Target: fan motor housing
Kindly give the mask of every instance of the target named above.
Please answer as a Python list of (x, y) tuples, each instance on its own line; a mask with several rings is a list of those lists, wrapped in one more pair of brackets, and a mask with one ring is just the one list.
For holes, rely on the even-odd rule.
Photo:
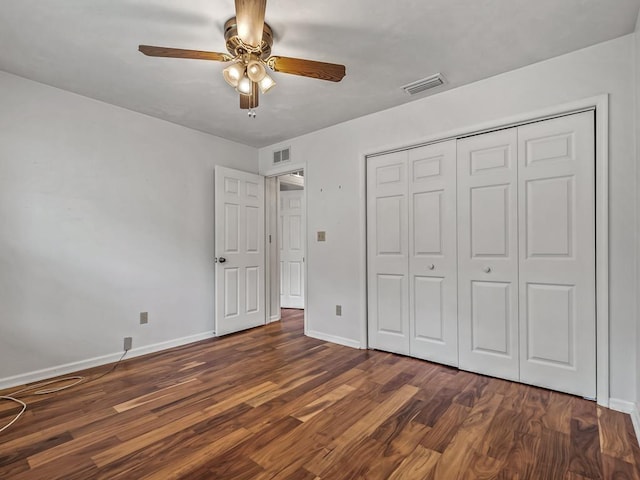
[(227, 49), (232, 56), (236, 57), (245, 53), (254, 53), (264, 60), (266, 60), (270, 55), (273, 42), (273, 35), (271, 27), (266, 23), (264, 23), (263, 33), (261, 45), (254, 48), (243, 43), (238, 34), (236, 17), (233, 17), (225, 22), (224, 31), (226, 46)]

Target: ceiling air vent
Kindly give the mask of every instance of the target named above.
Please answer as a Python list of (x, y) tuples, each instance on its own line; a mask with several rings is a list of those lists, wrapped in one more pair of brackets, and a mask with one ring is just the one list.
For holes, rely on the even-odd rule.
[(287, 148), (273, 152), (273, 165), (280, 165), (278, 164), (286, 163), (290, 161), (290, 147), (287, 147)]
[(431, 76), (404, 86), (402, 88), (406, 93), (410, 95), (414, 95), (420, 93), (424, 91), (444, 84), (445, 80), (443, 76), (439, 73)]

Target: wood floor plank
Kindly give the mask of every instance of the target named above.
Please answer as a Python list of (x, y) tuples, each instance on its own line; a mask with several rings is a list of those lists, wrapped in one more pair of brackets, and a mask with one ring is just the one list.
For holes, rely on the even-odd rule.
[(458, 430), (454, 438), (444, 451), (433, 471), (433, 478), (463, 479), (472, 468), (473, 461), (477, 458), (478, 449), (503, 399), (503, 395), (491, 393), (480, 398)]
[(575, 398), (572, 405), (570, 423), (570, 450), (569, 471), (574, 474), (595, 480), (605, 480), (602, 475), (602, 463), (598, 424), (597, 409), (594, 403), (581, 399)]
[(389, 480), (401, 480), (415, 478), (420, 478), (426, 475), (429, 475), (440, 458), (441, 454), (433, 450), (427, 449), (419, 445), (410, 455), (406, 457), (400, 465), (393, 472), (389, 478)]
[(569, 435), (553, 430), (547, 429), (543, 429), (540, 439), (540, 444), (538, 450), (538, 457), (535, 463), (533, 473), (533, 478), (542, 478), (546, 475), (550, 478), (563, 478), (568, 470), (570, 454), (569, 451), (569, 444), (570, 440)]
[[(628, 415), (603, 408), (598, 408), (597, 411), (599, 426), (599, 435), (601, 450), (603, 454), (611, 458), (620, 460), (633, 465), (635, 464), (635, 459), (629, 438), (627, 434), (628, 428)], [(606, 425), (614, 428), (604, 428), (604, 425)]]
[[(25, 415), (8, 430), (0, 434), (0, 479), (5, 480), (84, 480), (179, 479), (263, 480), (286, 479), (313, 480), (461, 479), (528, 480), (639, 480), (640, 451), (629, 416), (572, 396), (461, 371), (454, 368), (383, 352), (353, 349), (304, 336), (302, 311), (284, 310), (283, 320), (258, 328), (124, 361), (112, 372), (103, 376), (112, 366), (97, 367), (81, 372), (88, 380), (72, 389), (41, 397), (25, 397), (30, 406)], [(0, 403), (0, 419), (10, 419), (11, 408)]]
[(292, 414), (292, 416), (304, 422), (312, 418), (336, 402), (355, 390), (354, 387), (345, 384), (338, 387), (334, 390), (325, 394), (314, 401), (306, 405)]
[(471, 408), (453, 402), (437, 421), (433, 428), (426, 434), (421, 442), (422, 447), (442, 453), (448, 446), (462, 424), (468, 416)]

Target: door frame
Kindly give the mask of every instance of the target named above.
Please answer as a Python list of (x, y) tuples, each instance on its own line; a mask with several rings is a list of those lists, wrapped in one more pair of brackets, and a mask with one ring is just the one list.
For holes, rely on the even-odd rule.
[[(303, 208), (305, 237), (303, 242), (304, 248), (303, 316), (304, 330), (304, 334), (307, 335), (307, 295), (308, 273), (307, 263), (308, 251), (308, 223), (307, 186), (307, 174), (305, 165), (299, 165), (279, 172), (265, 175), (266, 183), (273, 182), (275, 187), (272, 192), (270, 187), (265, 189), (265, 300), (268, 305), (266, 308), (268, 312), (271, 312), (271, 290), (272, 284), (271, 280), (272, 266), (276, 268), (276, 283), (279, 283), (280, 273), (280, 261), (279, 248), (277, 248), (279, 237), (278, 223), (279, 209), (279, 186), (280, 184), (279, 177), (291, 174), (300, 171), (304, 172), (303, 197), (304, 209)], [(271, 254), (270, 243), (270, 220), (272, 215), (275, 216), (276, 225), (275, 234), (272, 234), (271, 243), (276, 245), (275, 254)], [(277, 318), (268, 315), (268, 322), (274, 322), (282, 319), (278, 313)], [(278, 311), (280, 311), (280, 295), (277, 296)], [(275, 203), (275, 209), (273, 209), (271, 201)]]
[(595, 111), (595, 210), (596, 232), (595, 236), (596, 250), (595, 266), (596, 272), (596, 404), (609, 408), (610, 377), (609, 368), (610, 359), (609, 352), (609, 212), (609, 93), (595, 96), (581, 99), (575, 101), (462, 128), (440, 134), (427, 137), (410, 144), (384, 147), (361, 154), (365, 192), (364, 199), (364, 227), (361, 231), (361, 243), (364, 249), (361, 257), (364, 267), (361, 280), (365, 286), (365, 293), (362, 300), (362, 307), (365, 315), (361, 330), (361, 345), (368, 348), (367, 247), (366, 208), (367, 197), (366, 186), (367, 164), (368, 158), (444, 141), (463, 138), (591, 110)]

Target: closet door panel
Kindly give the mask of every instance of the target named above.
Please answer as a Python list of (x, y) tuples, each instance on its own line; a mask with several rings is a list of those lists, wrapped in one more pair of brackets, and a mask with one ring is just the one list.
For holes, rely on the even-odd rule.
[(456, 141), (448, 141), (408, 150), (409, 242), (409, 260), (410, 294), (409, 301), (410, 323), (410, 343), (411, 355), (445, 364), (458, 366), (456, 232)]
[(518, 291), (517, 184), (517, 130), (513, 128), (459, 140), (457, 146), (458, 210), (458, 250), (459, 350), (460, 365), (463, 369), (514, 380), (519, 380), (518, 331)]
[(518, 129), (519, 187), (519, 225), (520, 257), (519, 280), (521, 338), (520, 343), (521, 381), (595, 399), (595, 351), (595, 226), (594, 121), (593, 112), (586, 112), (524, 126)]
[(367, 159), (367, 214), (368, 288), (368, 339), (370, 347), (387, 351), (405, 354), (410, 354), (409, 301), (408, 246), (407, 170), (407, 151)]

